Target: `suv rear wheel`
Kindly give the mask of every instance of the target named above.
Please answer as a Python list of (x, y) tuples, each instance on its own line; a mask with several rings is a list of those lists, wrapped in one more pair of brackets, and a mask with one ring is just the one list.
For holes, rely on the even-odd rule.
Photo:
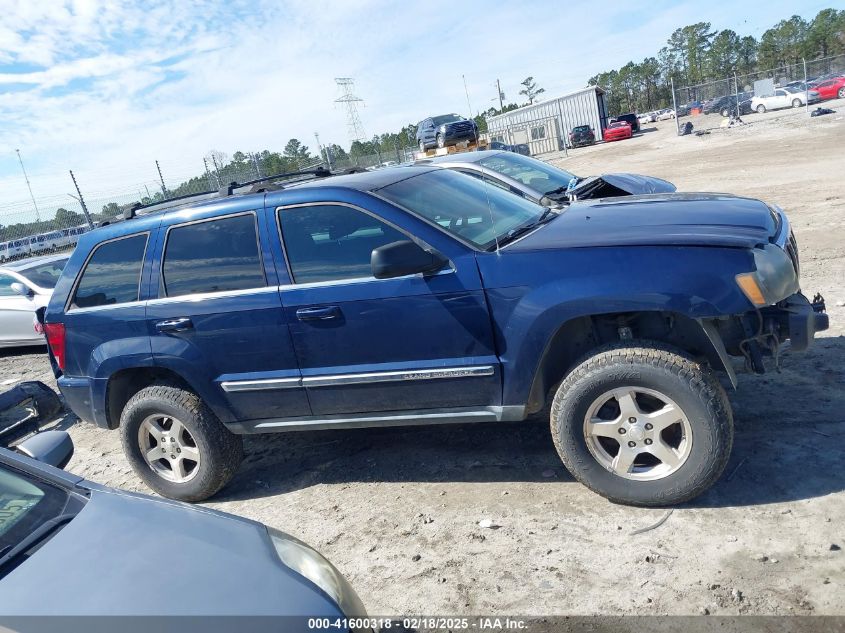
[(660, 506), (680, 503), (698, 496), (718, 479), (729, 459), (733, 436), (733, 421), (727, 396), (713, 373), (681, 352), (655, 343), (642, 342), (608, 347), (585, 359), (564, 380), (558, 389), (551, 410), (551, 428), (557, 452), (568, 469), (579, 481), (611, 501), (641, 506)]
[(155, 384), (141, 390), (128, 401), (121, 415), (120, 428), (124, 453), (138, 476), (153, 490), (165, 497), (191, 502), (201, 501), (215, 494), (232, 478), (242, 459), (242, 439), (227, 430), (196, 394), (169, 384)]

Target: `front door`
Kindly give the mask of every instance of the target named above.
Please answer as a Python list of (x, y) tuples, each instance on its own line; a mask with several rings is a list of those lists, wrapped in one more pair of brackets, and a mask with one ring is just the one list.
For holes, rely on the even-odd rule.
[(322, 415), (486, 407), (501, 403), (500, 369), (494, 352), (492, 328), (474, 257), (470, 250), (452, 258), (449, 266), (431, 276), (413, 275), (390, 279), (376, 279), (371, 275), (370, 261), (373, 248), (409, 238), (406, 233), (362, 208), (338, 203), (316, 203), (284, 207), (277, 210), (292, 284), (281, 288), (281, 295), (313, 414)]
[(154, 362), (177, 372), (192, 384), (210, 389), (203, 395), (213, 407), (218, 403), (228, 407), (234, 415), (234, 421), (293, 416), (307, 416), (310, 412), (278, 293), (274, 267), (270, 264), (270, 275), (263, 264), (268, 258), (261, 248), (259, 225), (264, 220), (252, 210), (186, 221), (162, 227), (154, 263), (154, 297), (146, 305)]

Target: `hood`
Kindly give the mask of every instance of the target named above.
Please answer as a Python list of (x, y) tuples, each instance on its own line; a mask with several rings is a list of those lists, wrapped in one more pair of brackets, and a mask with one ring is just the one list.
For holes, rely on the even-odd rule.
[(750, 248), (767, 243), (777, 230), (776, 222), (769, 207), (762, 201), (723, 194), (659, 194), (594, 200), (572, 203), (555, 219), (504, 249), (515, 251), (604, 246), (672, 245), (718, 246)]
[(0, 614), (22, 615), (338, 615), (335, 606), (315, 588), (279, 561), (264, 525), (199, 507), (91, 486), (90, 499), (80, 513), (26, 561), (0, 581)]
[(664, 193), (672, 193), (676, 191), (676, 186), (665, 180), (654, 177), (628, 173), (610, 173), (599, 176), (589, 177), (579, 182), (575, 189), (569, 192), (575, 200), (634, 195)]

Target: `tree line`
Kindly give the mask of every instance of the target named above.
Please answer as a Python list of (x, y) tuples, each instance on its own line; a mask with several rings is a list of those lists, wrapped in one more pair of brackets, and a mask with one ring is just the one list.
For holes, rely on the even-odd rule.
[(619, 69), (599, 73), (588, 80), (588, 85), (604, 87), (609, 112), (647, 111), (672, 105), (671, 84), (678, 88), (764, 71), (773, 70), (786, 66), (845, 53), (845, 11), (829, 8), (822, 10), (809, 21), (798, 15), (782, 20), (764, 32), (759, 40), (750, 35), (741, 35), (730, 29), (714, 31), (709, 22), (701, 22), (676, 29), (655, 56), (647, 57), (640, 62), (630, 61)]

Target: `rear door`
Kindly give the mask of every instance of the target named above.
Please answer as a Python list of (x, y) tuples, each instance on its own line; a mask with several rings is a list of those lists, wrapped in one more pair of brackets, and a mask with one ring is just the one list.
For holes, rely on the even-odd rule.
[(264, 228), (263, 210), (244, 210), (185, 220), (184, 216), (164, 221), (156, 248), (151, 298), (147, 310), (154, 362), (177, 372), (203, 392), (210, 405), (222, 404), (231, 410), (235, 419), (299, 416), (310, 413), (278, 292), (276, 275), (271, 256), (262, 247)]
[(410, 232), (376, 214), (381, 207), (396, 208), (372, 198), (366, 207), (334, 202), (300, 204), (281, 207), (274, 211), (285, 244), (285, 261), (293, 283), (280, 290), (313, 414), (322, 415), (485, 407), (501, 403), (500, 367), (494, 349), (492, 327), (473, 252), (453, 243), (436, 246), (451, 260), (450, 265), (432, 276), (412, 275), (390, 279), (375, 279), (371, 272), (370, 261), (373, 248), (415, 236)]

